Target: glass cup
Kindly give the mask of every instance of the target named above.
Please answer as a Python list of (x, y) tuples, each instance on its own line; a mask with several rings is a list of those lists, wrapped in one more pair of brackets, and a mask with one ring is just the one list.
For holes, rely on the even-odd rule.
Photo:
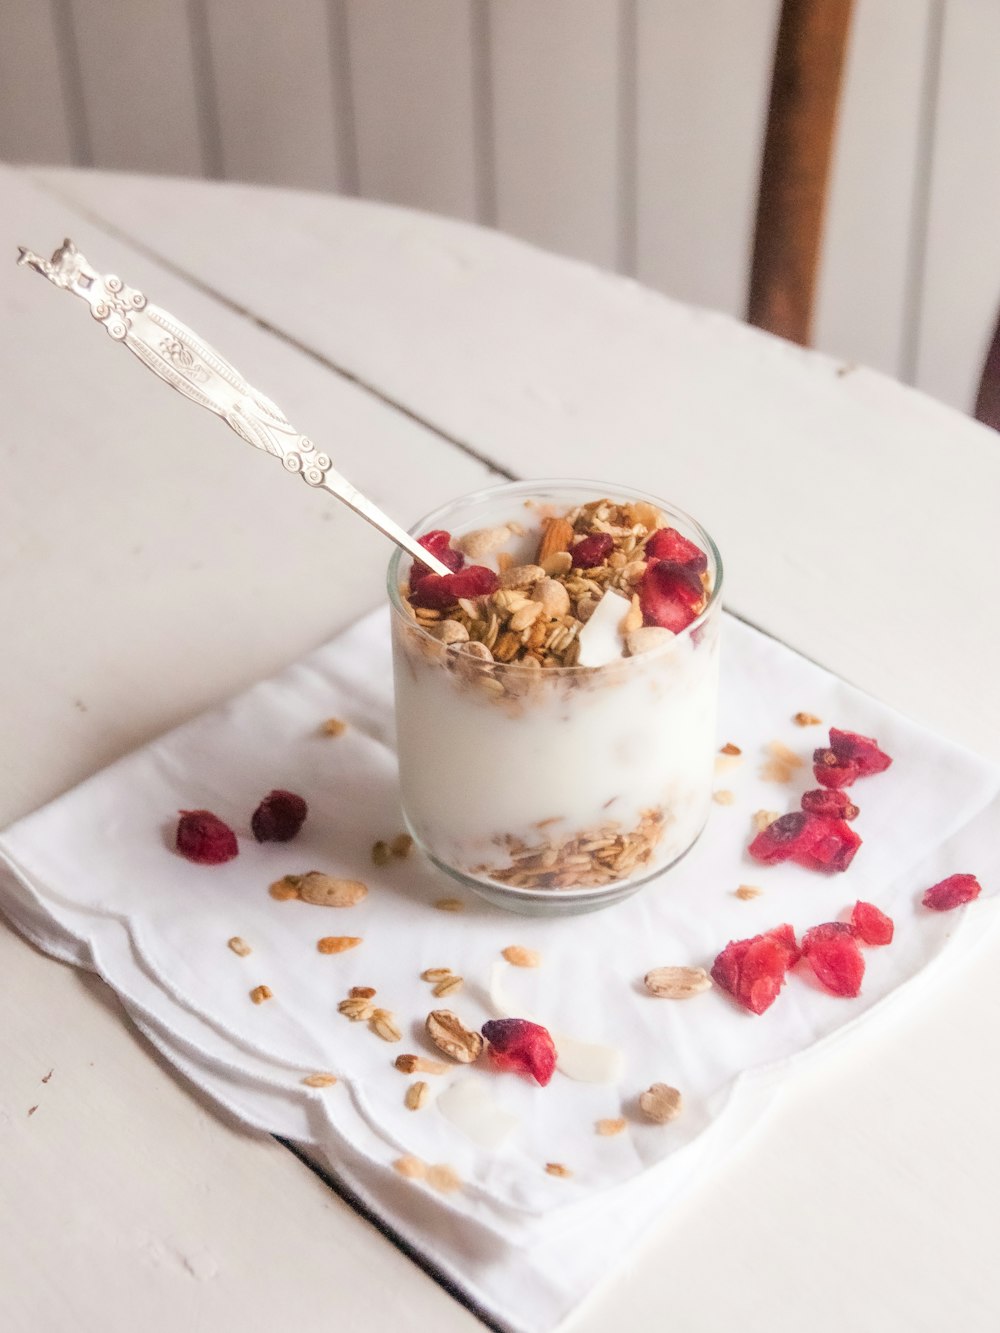
[(515, 522), (527, 529), (504, 546), (518, 565), (535, 561), (543, 513), (564, 514), (576, 506), (606, 498), (618, 504), (653, 504), (668, 524), (696, 543), (708, 557), (708, 602), (695, 621), (655, 649), (592, 667), (494, 661), (467, 642), (445, 643), (432, 620), (420, 622), (402, 596), (410, 561), (397, 550), (389, 566), (398, 748), (403, 812), (408, 829), (424, 853), (445, 873), (501, 907), (530, 914), (567, 914), (587, 911), (621, 900), (677, 862), (696, 843), (709, 815), (714, 774), (722, 565), (715, 543), (694, 519), (661, 500), (618, 485), (559, 480), (511, 483), (469, 494), (431, 513), (412, 529), (415, 534), (445, 528), (453, 538)]

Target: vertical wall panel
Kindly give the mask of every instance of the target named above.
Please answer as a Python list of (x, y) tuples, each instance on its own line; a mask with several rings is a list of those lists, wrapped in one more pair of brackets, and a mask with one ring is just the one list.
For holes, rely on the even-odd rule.
[(347, 15), (360, 194), (371, 197), (475, 220), (477, 209), (471, 0), (348, 0)]
[(948, 0), (945, 11), (931, 168), (926, 251), (916, 364), (916, 383), (931, 394), (967, 411), (973, 407), (982, 365), (1000, 307), (1000, 80), (997, 73), (1000, 56), (1000, 6), (991, 0)]
[(187, 5), (176, 0), (129, 0), (127, 22), (119, 8), (102, 0), (71, 0), (80, 72), (94, 167), (200, 176), (203, 166)]
[(70, 163), (73, 159), (68, 107), (64, 94), (57, 43), (56, 12), (46, 0), (5, 0), (0, 18), (0, 158), (16, 162)]
[(334, 85), (334, 69), (338, 66), (335, 42), (340, 36), (330, 21), (334, 9), (323, 0), (296, 0), (291, 4), (278, 4), (273, 0), (241, 0), (236, 7), (228, 0), (207, 0), (207, 23), (215, 104), (217, 109), (222, 175), (232, 179), (309, 188), (340, 188), (348, 168), (337, 120), (342, 105), (341, 90)]
[(915, 203), (920, 180), (922, 115), (932, 0), (856, 0), (835, 144), (814, 324), (814, 344), (831, 353), (899, 375), (903, 368)]
[(619, 11), (613, 0), (490, 0), (489, 12), (492, 59), (497, 223), (500, 228), (550, 248), (614, 268), (618, 253), (618, 75)]
[(753, 227), (780, 0), (639, 0), (637, 35), (637, 277), (677, 298), (744, 316), (745, 312)]

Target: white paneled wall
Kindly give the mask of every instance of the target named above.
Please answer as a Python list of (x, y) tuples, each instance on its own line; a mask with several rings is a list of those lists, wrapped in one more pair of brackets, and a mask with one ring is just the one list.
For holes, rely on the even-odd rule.
[[(0, 158), (229, 178), (359, 194), (495, 225), (554, 250), (621, 270), (679, 298), (740, 314), (744, 309), (758, 176), (779, 0), (127, 0), (2, 0), (0, 55)], [(856, 0), (817, 296), (815, 343), (835, 355), (895, 373), (964, 408), (970, 405), (1000, 297), (1000, 0)]]

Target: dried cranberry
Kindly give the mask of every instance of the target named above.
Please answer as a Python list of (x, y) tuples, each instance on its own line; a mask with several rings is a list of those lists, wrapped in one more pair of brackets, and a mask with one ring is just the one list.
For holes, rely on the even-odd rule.
[(686, 538), (677, 530), (670, 527), (656, 530), (647, 541), (645, 547), (646, 559), (663, 560), (677, 563), (696, 573), (706, 572), (708, 565), (707, 555), (695, 544)]
[(859, 809), (841, 789), (821, 789), (804, 792), (801, 801), (802, 809), (810, 813), (824, 817), (850, 821), (857, 817)]
[(409, 600), (413, 606), (443, 610), (451, 606), (460, 598), (474, 598), (495, 592), (499, 586), (499, 578), (495, 572), (483, 566), (473, 565), (452, 574), (441, 576), (431, 573), (424, 576), (410, 593)]
[(784, 983), (786, 972), (798, 959), (799, 953), (791, 925), (784, 924), (771, 931), (745, 940), (730, 942), (719, 954), (713, 964), (711, 975), (718, 985), (729, 993), (744, 1008), (759, 1015), (772, 1005)]
[(305, 820), (308, 808), (304, 798), (286, 790), (277, 789), (272, 791), (260, 803), (251, 818), (251, 829), (257, 842), (273, 841), (286, 842), (295, 837)]
[(236, 836), (230, 827), (209, 810), (181, 811), (176, 834), (176, 850), (189, 860), (201, 864), (219, 864), (229, 861), (238, 855), (239, 850)]
[(572, 547), (571, 552), (573, 566), (577, 568), (590, 568), (603, 564), (614, 548), (614, 539), (610, 534), (598, 532), (587, 535)]
[(840, 763), (856, 765), (860, 777), (871, 776), (885, 771), (892, 764), (892, 759), (880, 749), (875, 740), (856, 733), (830, 728), (830, 747)]
[(815, 816), (801, 810), (781, 816), (756, 835), (748, 848), (749, 854), (755, 859), (765, 864), (774, 864), (799, 857), (821, 833), (820, 822)]
[(928, 889), (922, 897), (922, 905), (937, 911), (950, 910), (974, 900), (981, 894), (981, 886), (974, 875), (959, 873), (948, 877)]
[(646, 625), (654, 625), (670, 629), (675, 633), (682, 631), (696, 618), (698, 606), (704, 598), (704, 589), (697, 575), (682, 565), (667, 561), (656, 561), (648, 565), (639, 586), (640, 604)]
[(860, 775), (860, 770), (857, 764), (851, 761), (841, 761), (832, 749), (822, 748), (813, 751), (813, 770), (815, 778), (822, 786), (832, 789), (839, 789), (852, 785)]
[(544, 1026), (522, 1019), (511, 1018), (487, 1021), (481, 1030), (489, 1045), (491, 1059), (498, 1069), (530, 1075), (543, 1087), (549, 1083), (555, 1068), (557, 1053), (551, 1036)]
[(806, 932), (802, 940), (802, 955), (807, 960), (820, 983), (829, 991), (838, 996), (853, 997), (859, 994), (865, 968), (864, 959), (847, 923), (825, 923)]
[(875, 946), (890, 944), (893, 938), (894, 926), (893, 920), (873, 904), (858, 900), (852, 910), (851, 923), (855, 936), (865, 944)]
[(806, 868), (834, 872), (843, 872), (848, 868), (862, 842), (861, 836), (843, 820), (822, 818), (817, 820), (820, 826), (811, 844), (793, 858)]
[[(432, 530), (419, 538), (419, 544), (440, 560), (454, 573), (463, 568), (465, 560), (464, 554), (451, 548), (451, 534), (444, 530)], [(410, 583), (412, 587), (432, 572), (429, 566), (419, 561), (414, 561), (410, 572)]]

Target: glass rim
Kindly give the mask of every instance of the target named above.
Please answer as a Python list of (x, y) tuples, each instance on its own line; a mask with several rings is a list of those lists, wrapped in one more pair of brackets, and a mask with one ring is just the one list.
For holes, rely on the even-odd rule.
[[(719, 603), (724, 579), (723, 561), (715, 541), (701, 523), (683, 509), (657, 496), (635, 488), (588, 479), (560, 478), (540, 478), (503, 482), (461, 495), (437, 507), (415, 522), (408, 530), (413, 537), (438, 527), (447, 515), (458, 508), (489, 500), (507, 493), (530, 494), (534, 489), (575, 488), (593, 489), (614, 504), (618, 495), (626, 501), (644, 501), (683, 521), (703, 540), (714, 566), (715, 580), (706, 605), (694, 620), (661, 647), (632, 658), (620, 657), (596, 667), (577, 664), (541, 668), (541, 678), (546, 679), (584, 674), (592, 675), (611, 669), (621, 669), (622, 665), (634, 661), (653, 662), (672, 653), (677, 642), (693, 635)], [(387, 591), (392, 611), (401, 618), (404, 624), (438, 648), (459, 657), (463, 645), (445, 645), (418, 622), (405, 608), (399, 586), (399, 568), (406, 553), (398, 546), (390, 557), (387, 573)], [(488, 664), (502, 672), (528, 671), (533, 675), (539, 670), (523, 662), (495, 663)]]

